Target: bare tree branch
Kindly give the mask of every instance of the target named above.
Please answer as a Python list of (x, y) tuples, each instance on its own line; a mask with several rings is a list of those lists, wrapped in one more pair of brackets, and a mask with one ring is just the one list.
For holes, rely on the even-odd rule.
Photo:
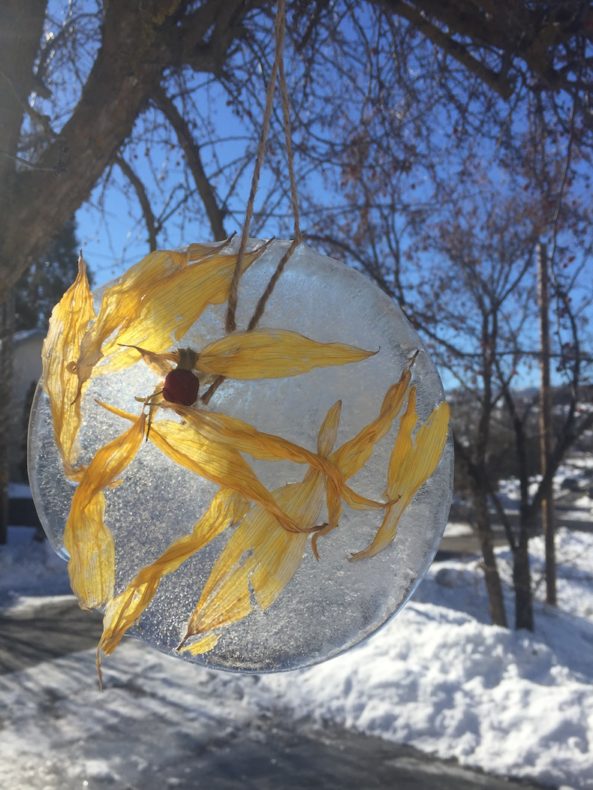
[(157, 237), (158, 231), (156, 221), (146, 189), (143, 182), (123, 156), (118, 154), (115, 159), (115, 162), (133, 187), (140, 205), (147, 230), (149, 247), (150, 251), (156, 250), (157, 246)]
[(224, 240), (228, 236), (224, 227), (224, 220), (225, 212), (220, 207), (213, 187), (209, 180), (204, 168), (199, 147), (193, 138), (190, 127), (185, 119), (163, 89), (159, 88), (153, 94), (153, 100), (156, 106), (168, 120), (176, 134), (206, 211), (215, 240)]

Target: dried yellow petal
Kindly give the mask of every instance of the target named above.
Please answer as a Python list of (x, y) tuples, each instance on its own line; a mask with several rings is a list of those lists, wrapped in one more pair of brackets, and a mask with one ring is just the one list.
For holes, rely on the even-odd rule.
[[(249, 465), (238, 452), (228, 445), (218, 442), (210, 441), (199, 433), (192, 424), (161, 420), (152, 422), (149, 437), (158, 449), (176, 463), (206, 479), (242, 494), (247, 500), (260, 503), (277, 519), (284, 529), (291, 531), (301, 531), (300, 527), (282, 511), (267, 488), (261, 483)], [(122, 410), (107, 404), (101, 403), (104, 408), (128, 420), (135, 420), (134, 416)]]
[[(201, 436), (214, 442), (221, 442), (233, 447), (236, 451), (248, 453), (258, 460), (273, 461), (290, 461), (300, 464), (307, 464), (327, 475), (337, 492), (348, 498), (358, 501), (363, 500), (368, 507), (369, 501), (359, 497), (347, 487), (338, 468), (320, 453), (316, 454), (296, 444), (276, 435), (258, 431), (255, 427), (239, 419), (225, 415), (175, 404), (164, 408), (171, 408), (190, 423)], [(333, 407), (337, 412), (333, 419), (339, 421), (341, 401)], [(377, 502), (378, 507), (383, 506)]]
[(218, 484), (237, 491), (247, 499), (262, 504), (280, 523), (288, 531), (300, 531), (300, 527), (281, 510), (268, 490), (259, 480), (251, 468), (238, 452), (225, 445), (204, 439), (188, 424), (182, 424), (166, 421), (158, 421), (151, 426), (150, 439), (161, 451), (174, 461), (197, 474)]
[(103, 621), (103, 632), (98, 648), (107, 654), (112, 653), (128, 629), (136, 623), (157, 592), (161, 580), (164, 576), (174, 572), (187, 560), (244, 515), (248, 505), (239, 495), (229, 490), (221, 490), (213, 499), (207, 511), (197, 523), (191, 533), (175, 541), (153, 562), (143, 567), (125, 589), (108, 604)]
[(76, 476), (76, 464), (78, 452), (77, 438), (81, 422), (81, 406), (77, 396), (79, 385), (77, 377), (72, 370), (72, 365), (78, 357), (82, 339), (89, 323), (94, 317), (93, 301), (86, 272), (86, 266), (81, 256), (78, 266), (78, 274), (74, 282), (53, 310), (50, 319), (48, 333), (43, 345), (42, 354), (43, 372), (42, 376), (43, 386), (49, 398), (55, 439), (62, 458), (65, 474), (71, 478)]
[(447, 439), (449, 415), (449, 406), (444, 402), (434, 409), (426, 423), (421, 426), (413, 438), (411, 434), (417, 420), (415, 408), (415, 393), (413, 389), (393, 450), (389, 468), (388, 491), (391, 500), (397, 500), (387, 508), (383, 522), (370, 545), (365, 550), (352, 554), (352, 559), (361, 559), (374, 556), (385, 548), (393, 541), (402, 515), (419, 489), (433, 474), (440, 460)]
[(206, 373), (244, 380), (285, 377), (299, 375), (315, 368), (339, 365), (361, 361), (377, 353), (338, 343), (321, 343), (289, 330), (270, 329), (245, 332), (237, 332), (215, 341), (204, 348), (200, 354), (196, 366), (198, 370)]
[[(306, 545), (307, 535), (292, 533), (280, 529), (270, 513), (257, 505), (246, 516), (230, 539), (214, 566), (197, 605), (190, 618), (183, 642), (193, 637), (221, 627), (226, 627), (246, 617), (252, 610), (252, 594), (262, 610), (268, 609), (293, 577), (301, 562)], [(313, 528), (319, 515), (323, 499), (323, 487), (319, 473), (308, 474), (303, 483), (289, 484), (275, 491), (274, 496), (286, 512), (303, 525)], [(194, 644), (183, 648), (193, 652)]]
[(402, 418), (390, 458), (387, 477), (387, 494), (394, 500), (397, 495), (397, 481), (404, 478), (404, 469), (410, 463), (413, 456), (413, 433), (418, 421), (416, 406), (417, 397), (416, 388), (412, 387), (410, 393), (406, 410)]
[(332, 460), (338, 467), (346, 479), (357, 473), (366, 463), (370, 457), (376, 445), (388, 432), (395, 418), (401, 409), (410, 381), (411, 375), (409, 370), (405, 370), (402, 374), (399, 381), (389, 388), (384, 398), (378, 417), (366, 426), (354, 437), (342, 445), (332, 456)]
[(144, 436), (145, 418), (143, 414), (129, 430), (99, 449), (86, 469), (74, 494), (64, 533), (64, 545), (70, 556), (68, 567), (71, 585), (82, 608), (97, 608), (110, 600), (113, 594), (115, 564), (113, 538), (104, 521), (105, 500), (103, 490), (113, 484), (133, 459), (140, 447)]
[[(111, 372), (122, 369), (137, 362), (137, 355), (131, 350), (120, 345), (141, 346), (157, 354), (166, 351), (180, 339), (198, 319), (208, 305), (222, 303), (228, 298), (237, 256), (216, 254), (172, 272), (169, 276), (145, 283), (141, 303), (124, 329), (104, 346), (103, 353), (112, 357), (102, 368), (102, 372)], [(245, 256), (242, 265), (242, 271), (246, 270), (260, 254), (258, 250)]]
[[(78, 362), (78, 375), (81, 385), (88, 380), (95, 370), (95, 367), (105, 354), (104, 344), (111, 338), (111, 350), (117, 347), (117, 338), (138, 316), (145, 295), (149, 285), (165, 281), (170, 275), (186, 267), (186, 254), (173, 251), (156, 251), (151, 253), (130, 269), (112, 285), (104, 290), (97, 320), (89, 328), (82, 342)], [(129, 357), (133, 352), (127, 352)]]

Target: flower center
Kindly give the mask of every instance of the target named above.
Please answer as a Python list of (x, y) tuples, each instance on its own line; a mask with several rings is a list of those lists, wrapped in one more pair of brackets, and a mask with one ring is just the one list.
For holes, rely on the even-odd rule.
[(164, 382), (163, 393), (165, 399), (170, 402), (190, 406), (197, 400), (199, 388), (199, 382), (197, 377), (192, 371), (180, 368), (176, 368), (167, 374)]

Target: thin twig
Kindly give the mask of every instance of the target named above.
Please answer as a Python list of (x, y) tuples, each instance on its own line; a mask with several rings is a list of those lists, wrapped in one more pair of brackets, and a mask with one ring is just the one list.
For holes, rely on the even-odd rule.
[(255, 199), (265, 152), (273, 104), (274, 91), (281, 57), (281, 50), (278, 45), (279, 39), (279, 31), (284, 28), (285, 0), (279, 0), (275, 22), (276, 44), (276, 51), (266, 95), (264, 115), (250, 192), (246, 209), (246, 214), (236, 263), (231, 284), (228, 301), (226, 319), (226, 332), (230, 333), (236, 329), (236, 312), (238, 296), (238, 287), (242, 269), (242, 264), (249, 236), (249, 230), (253, 212)]

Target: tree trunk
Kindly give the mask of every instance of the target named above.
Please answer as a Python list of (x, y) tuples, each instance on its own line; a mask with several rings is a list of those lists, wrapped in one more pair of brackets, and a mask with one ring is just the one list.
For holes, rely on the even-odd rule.
[(494, 551), (490, 516), (487, 503), (487, 497), (473, 480), (472, 495), (476, 516), (476, 522), (483, 560), (483, 564), (490, 616), (493, 624), (502, 627), (508, 627), (501, 582)]
[(5, 544), (7, 540), (8, 514), (9, 504), (8, 485), (10, 478), (8, 438), (11, 434), (12, 382), (12, 363), (14, 316), (14, 300), (11, 292), (0, 305), (0, 544)]
[(557, 605), (555, 541), (555, 527), (553, 481), (548, 472), (551, 453), (551, 434), (552, 430), (551, 407), (550, 360), (548, 263), (544, 244), (538, 244), (538, 292), (540, 316), (540, 335), (541, 353), (540, 368), (541, 372), (540, 395), (540, 413), (539, 417), (540, 433), (540, 471), (543, 479), (544, 493), (541, 512), (545, 543), (546, 591), (546, 602), (551, 605)]
[(521, 513), (520, 535), (516, 550), (513, 556), (513, 576), (515, 599), (515, 628), (520, 629), (534, 630), (533, 599), (531, 585), (530, 564), (528, 548), (529, 538), (529, 529), (531, 525), (527, 519), (525, 514)]

